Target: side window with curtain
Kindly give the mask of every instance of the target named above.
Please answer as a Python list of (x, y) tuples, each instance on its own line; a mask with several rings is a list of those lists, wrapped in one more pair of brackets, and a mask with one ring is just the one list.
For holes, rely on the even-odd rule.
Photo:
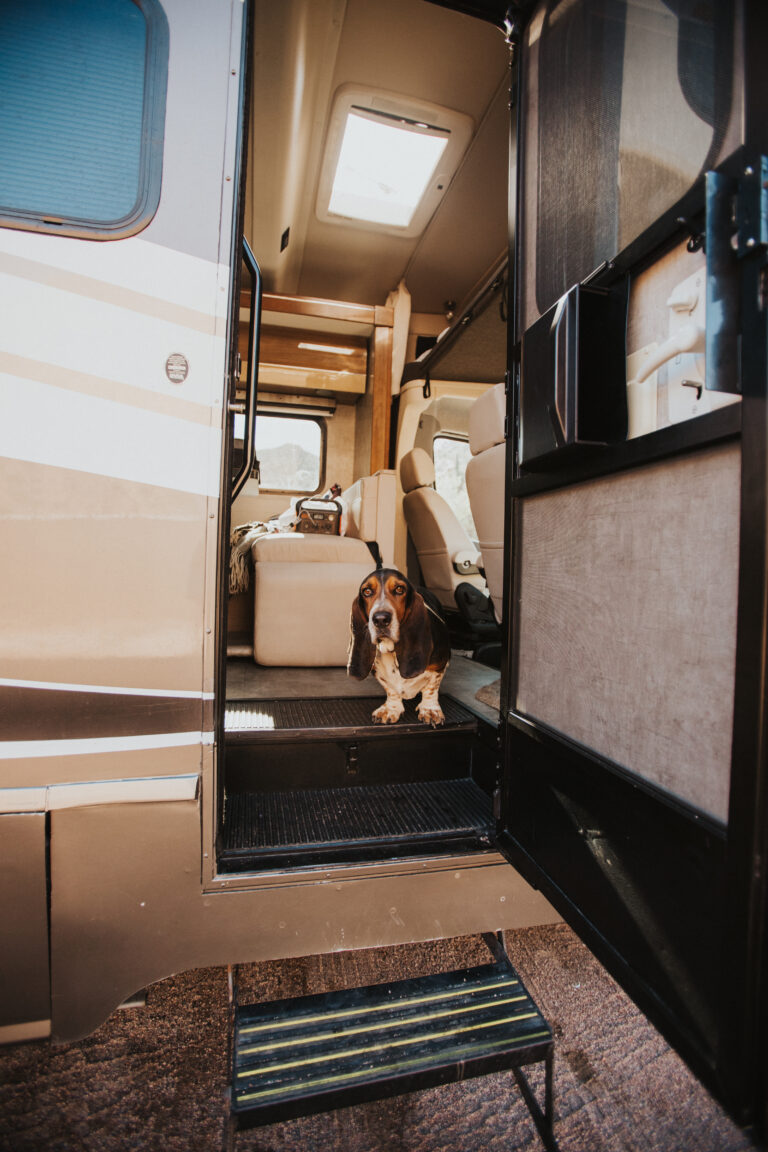
[(0, 225), (98, 239), (117, 238), (141, 230), (153, 216), (159, 203), (168, 58), (168, 25), (158, 0), (1, 0), (0, 17)]

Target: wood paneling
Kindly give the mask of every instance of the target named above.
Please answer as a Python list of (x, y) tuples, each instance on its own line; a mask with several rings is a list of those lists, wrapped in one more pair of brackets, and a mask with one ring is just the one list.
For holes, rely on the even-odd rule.
[(387, 468), (389, 459), (389, 447), (393, 332), (391, 328), (379, 327), (375, 329), (372, 345), (373, 368), (372, 373), (372, 417), (370, 470), (372, 474), (381, 469)]
[[(366, 373), (368, 340), (359, 336), (349, 337), (305, 329), (276, 327), (265, 325), (261, 328), (260, 343), (260, 363), (338, 372)], [(314, 346), (301, 348), (301, 344)]]

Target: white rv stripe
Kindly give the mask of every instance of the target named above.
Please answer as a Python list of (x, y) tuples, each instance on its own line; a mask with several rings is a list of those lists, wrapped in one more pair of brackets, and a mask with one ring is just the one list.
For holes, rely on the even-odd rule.
[(200, 777), (196, 774), (179, 776), (129, 779), (74, 783), (48, 786), (47, 805), (48, 810), (59, 810), (69, 808), (118, 803), (138, 803), (196, 799)]
[[(140, 390), (209, 407), (222, 405), (226, 364), (225, 327), (216, 335), (192, 330), (153, 315), (141, 314), (102, 300), (88, 298), (43, 284), (36, 284), (4, 273), (0, 266), (0, 295), (3, 301), (3, 320), (0, 343), (5, 353), (52, 366), (66, 373), (82, 373), (91, 381), (113, 381), (110, 398), (119, 398), (119, 387)], [(173, 383), (166, 374), (166, 361), (172, 353), (183, 353), (188, 363), (188, 374), (183, 383)]]
[(0, 759), (18, 759), (120, 752), (199, 745), (204, 746), (214, 744), (214, 733), (195, 731), (140, 735), (90, 738), (13, 741), (0, 742)]
[[(216, 315), (182, 306), (152, 295), (141, 293), (97, 279), (6, 253), (2, 255), (2, 270), (10, 275), (93, 300), (150, 316), (155, 319), (211, 335), (215, 334), (217, 327)], [(213, 290), (209, 287), (210, 303), (216, 304), (215, 283)]]
[(1, 814), (40, 812), (107, 804), (159, 802), (196, 799), (198, 792), (200, 778), (198, 774), (186, 774), (177, 776), (136, 778), (75, 782), (46, 786), (0, 789), (0, 810)]
[[(0, 265), (5, 264), (5, 256), (24, 259), (31, 271), (35, 265), (68, 275), (73, 273), (94, 280), (105, 287), (105, 297), (111, 298), (114, 290), (127, 292), (138, 303), (144, 298), (171, 307), (177, 307), (206, 315), (213, 312), (225, 317), (228, 305), (227, 294), (217, 290), (217, 283), (227, 283), (230, 274), (228, 267), (147, 240), (139, 236), (122, 239), (119, 243), (85, 243), (80, 239), (3, 229), (0, 233)], [(47, 283), (47, 276), (40, 275), (40, 280)]]
[(155, 697), (211, 700), (215, 697), (213, 692), (204, 692), (189, 690), (128, 687), (36, 681), (0, 677), (0, 686), (47, 690)]
[(80, 394), (122, 403), (174, 418), (210, 426), (213, 417), (220, 421), (220, 404), (204, 404), (176, 395), (171, 395), (110, 378), (100, 377), (87, 372), (73, 369), (0, 350), (0, 373), (21, 379), (36, 381)]
[(221, 430), (217, 427), (208, 427), (111, 401), (61, 390), (42, 383), (0, 374), (0, 456), (203, 495), (218, 497)]

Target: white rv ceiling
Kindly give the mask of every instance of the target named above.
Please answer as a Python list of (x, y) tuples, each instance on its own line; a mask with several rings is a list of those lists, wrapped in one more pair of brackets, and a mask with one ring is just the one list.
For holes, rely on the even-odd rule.
[[(266, 291), (381, 305), (404, 277), (416, 312), (442, 312), (446, 301), (464, 302), (505, 250), (507, 242), (508, 100), (508, 57), (503, 35), (490, 24), (417, 0), (255, 0), (253, 78), (245, 223), (246, 235), (261, 266)], [(412, 239), (319, 221), (314, 210), (330, 108), (340, 85), (359, 83), (426, 100), (470, 115), (475, 125), (471, 144), (445, 196), (422, 234)], [(281, 240), (288, 231), (288, 244), (281, 252)]]

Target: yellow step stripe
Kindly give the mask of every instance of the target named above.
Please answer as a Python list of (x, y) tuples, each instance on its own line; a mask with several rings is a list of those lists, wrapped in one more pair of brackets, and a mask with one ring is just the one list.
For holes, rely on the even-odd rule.
[[(527, 999), (525, 993), (517, 996), (497, 999), (453, 1009), (449, 1008), (442, 1011), (384, 1021), (370, 1025), (344, 1030), (344, 1036), (358, 1035), (425, 1021), (438, 1019), (494, 1007)], [(245, 1047), (238, 1050), (238, 1055), (246, 1055), (306, 1044), (311, 1044), (324, 1040), (338, 1038), (339, 1032), (330, 1032), (316, 1033), (306, 1037), (298, 1037), (279, 1042)]]
[(393, 1041), (384, 1044), (364, 1046), (358, 1048), (324, 1054), (319, 1056), (256, 1068), (244, 1070), (237, 1073), (237, 1078), (246, 1078), (336, 1060), (369, 1053), (384, 1051), (391, 1048), (411, 1045), (424, 1041), (437, 1040), (456, 1035), (491, 1027), (497, 1027), (517, 1021), (533, 1018), (539, 1014), (535, 1011), (527, 1013), (516, 1014), (507, 1018), (468, 1025), (462, 1027), (413, 1036), (406, 1039)]
[(278, 1028), (295, 1027), (324, 1020), (340, 1019), (383, 1011), (390, 1011), (418, 1004), (430, 1003), (468, 995), (478, 992), (517, 985), (519, 981), (513, 977), (443, 992), (398, 1000), (388, 1004), (383, 1003), (325, 1013), (318, 1013), (308, 1016), (302, 1016), (256, 1025), (248, 1025), (239, 1029), (239, 1035), (249, 1034)]
[[(236, 1096), (237, 1103), (296, 1093), (298, 1085), (292, 1084)], [(308, 1081), (300, 1086), (304, 1089), (314, 1089), (356, 1079), (364, 1080), (359, 1072), (350, 1072)], [(377, 1066), (369, 1071), (374, 1075), (390, 1072), (401, 1072), (424, 1064), (423, 1058), (418, 1058), (408, 1061), (401, 1061), (393, 1064)], [(456, 1055), (463, 1060), (467, 1058), (495, 1048), (494, 1042), (460, 1048)], [(550, 1036), (549, 1029), (529, 1033), (517, 1039), (519, 1043)], [(444, 1058), (451, 1053), (442, 1053)]]

